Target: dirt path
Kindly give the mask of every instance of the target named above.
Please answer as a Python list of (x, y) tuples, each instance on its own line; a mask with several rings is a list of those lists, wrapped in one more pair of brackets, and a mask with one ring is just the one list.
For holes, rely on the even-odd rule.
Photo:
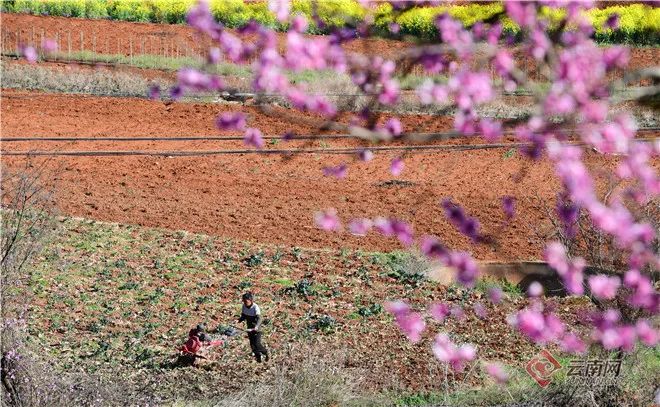
[[(401, 185), (394, 184), (387, 168), (395, 153), (381, 153), (370, 163), (351, 162), (349, 174), (345, 181), (322, 177), (321, 168), (348, 160), (346, 156), (302, 155), (287, 159), (276, 156), (243, 155), (183, 158), (135, 157), (55, 157), (47, 164), (55, 171), (52, 180), (57, 186), (56, 203), (63, 213), (102, 220), (187, 230), (248, 240), (308, 247), (349, 247), (383, 251), (398, 246), (397, 242), (374, 235), (359, 238), (343, 233), (322, 233), (313, 226), (313, 212), (335, 206), (342, 218), (384, 215), (411, 221), (418, 232), (437, 234), (450, 246), (471, 251), (481, 260), (523, 260), (537, 258), (541, 249), (535, 240), (531, 225), (538, 229), (546, 217), (534, 197), (552, 198), (558, 184), (548, 160), (533, 164), (516, 154), (510, 157), (507, 149), (420, 153), (406, 156), (406, 169), (398, 180), (407, 181)], [(214, 105), (182, 104), (166, 105), (148, 100), (48, 95), (32, 97), (26, 92), (3, 91), (2, 110), (2, 136), (56, 135), (99, 136), (132, 136), (217, 135), (212, 119), (219, 110), (234, 110), (240, 108)], [(464, 205), (469, 213), (480, 218), (485, 232), (493, 235), (497, 241), (495, 245), (474, 247), (445, 221), (438, 203), (447, 196)], [(3, 145), (3, 150), (54, 148), (67, 149), (136, 149), (137, 143), (59, 144), (55, 146), (33, 143), (28, 147)], [(242, 107), (259, 126), (277, 135), (293, 127), (288, 122), (261, 115), (254, 108)], [(518, 197), (519, 215), (512, 224), (505, 227), (499, 199), (508, 194)], [(233, 144), (222, 142), (171, 142), (166, 145), (171, 149), (220, 149)], [(426, 131), (447, 129), (450, 118), (410, 116), (409, 122), (423, 123)], [(615, 162), (588, 154), (587, 161), (591, 168), (609, 167)], [(3, 162), (11, 168), (22, 163), (25, 158), (4, 157)], [(163, 149), (151, 141), (141, 148)], [(300, 125), (297, 131), (303, 133), (313, 130)]]

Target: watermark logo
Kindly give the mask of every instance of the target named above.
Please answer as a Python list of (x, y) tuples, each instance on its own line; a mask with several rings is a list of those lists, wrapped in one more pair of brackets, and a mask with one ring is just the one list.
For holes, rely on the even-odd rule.
[(534, 380), (538, 383), (540, 387), (545, 388), (551, 381), (552, 375), (561, 368), (560, 363), (548, 351), (544, 349), (527, 363), (526, 370)]
[[(619, 379), (622, 363), (621, 359), (576, 359), (569, 362), (566, 382), (577, 386), (588, 387), (592, 388), (597, 387), (605, 387), (615, 385)], [(545, 388), (550, 384), (553, 374), (562, 368), (561, 364), (555, 359), (551, 353), (546, 350), (543, 350), (526, 364), (526, 370), (531, 377), (538, 383), (540, 387)]]
[(613, 386), (618, 382), (621, 370), (622, 359), (607, 359), (603, 360), (593, 359), (582, 359), (571, 361), (568, 367), (567, 377), (567, 381), (577, 386), (596, 387), (600, 387)]

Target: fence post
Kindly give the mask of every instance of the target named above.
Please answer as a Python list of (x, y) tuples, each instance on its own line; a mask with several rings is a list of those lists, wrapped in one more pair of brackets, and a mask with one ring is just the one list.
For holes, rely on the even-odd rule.
[(83, 31), (80, 31), (80, 49), (81, 53), (82, 53), (84, 45), (84, 36)]
[(96, 34), (94, 31), (93, 36), (93, 52), (96, 53)]
[(69, 29), (68, 34), (68, 56), (69, 60), (71, 58), (72, 46), (71, 36), (71, 32)]
[(30, 45), (35, 46), (35, 28), (36, 27), (32, 26), (31, 43)]
[(133, 46), (132, 37), (129, 38), (130, 58), (130, 62), (132, 65), (133, 61)]

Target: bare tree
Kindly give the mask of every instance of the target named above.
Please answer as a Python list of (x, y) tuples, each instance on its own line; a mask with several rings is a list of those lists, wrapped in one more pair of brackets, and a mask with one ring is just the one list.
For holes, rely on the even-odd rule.
[(30, 160), (26, 160), (24, 166), (14, 170), (2, 169), (2, 182), (0, 188), (0, 201), (1, 205), (0, 264), (1, 348), (1, 378), (4, 395), (2, 404), (20, 406), (42, 404), (32, 376), (29, 352), (26, 352), (24, 341), (29, 303), (30, 291), (28, 285), (31, 275), (29, 265), (42, 248), (48, 234), (53, 228), (53, 208), (51, 204), (51, 190), (44, 184), (46, 161), (37, 166)]

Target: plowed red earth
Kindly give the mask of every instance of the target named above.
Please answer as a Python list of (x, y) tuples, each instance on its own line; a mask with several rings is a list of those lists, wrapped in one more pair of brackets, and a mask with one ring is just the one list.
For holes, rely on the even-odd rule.
[[(139, 54), (143, 53), (165, 55), (202, 55), (204, 46), (193, 30), (188, 26), (85, 19), (1, 13), (3, 50), (14, 50), (18, 41), (34, 44), (40, 44), (42, 34), (46, 37), (58, 39), (60, 51), (77, 51), (81, 49), (92, 50), (99, 53), (122, 54)], [(357, 39), (346, 44), (345, 48), (349, 51), (392, 58), (410, 44), (405, 42), (378, 38)], [(656, 65), (660, 55), (660, 50), (656, 46), (647, 48), (632, 48), (629, 69), (634, 69)], [(284, 44), (284, 35), (279, 33), (280, 44)]]
[[(405, 157), (406, 168), (395, 184), (388, 170), (389, 162), (397, 153), (379, 153), (371, 163), (356, 162), (347, 156), (299, 155), (289, 159), (251, 154), (192, 157), (53, 157), (46, 164), (54, 171), (52, 182), (57, 187), (55, 201), (62, 213), (102, 220), (186, 230), (247, 240), (307, 247), (348, 247), (372, 250), (386, 250), (398, 247), (398, 243), (373, 234), (360, 238), (344, 233), (323, 233), (314, 227), (313, 212), (333, 206), (342, 218), (392, 216), (411, 222), (418, 233), (438, 234), (451, 247), (472, 251), (478, 259), (503, 261), (538, 258), (541, 248), (534, 235), (547, 222), (545, 210), (535, 197), (550, 201), (559, 186), (549, 161), (533, 163), (516, 154), (509, 158), (508, 147), (503, 149), (414, 153)], [(250, 115), (250, 122), (271, 135), (294, 129), (303, 134), (315, 129), (286, 121), (281, 110), (275, 117), (266, 116), (253, 107), (192, 104), (165, 104), (145, 100), (54, 95), (2, 90), (2, 136), (132, 136), (217, 135), (212, 120), (219, 111), (241, 109)], [(42, 143), (3, 143), (3, 151), (38, 149), (83, 150), (214, 150), (241, 146), (240, 142), (195, 142)], [(473, 246), (444, 219), (439, 201), (449, 196), (481, 220), (484, 231), (495, 238), (496, 244)], [(422, 131), (444, 130), (450, 126), (451, 117), (410, 116), (403, 119), (405, 128), (417, 127)], [(519, 216), (505, 227), (499, 199), (508, 194), (517, 197)], [(339, 180), (323, 177), (321, 167), (347, 161), (351, 163), (347, 179)], [(615, 160), (587, 154), (586, 162), (596, 173), (615, 164)], [(10, 168), (23, 164), (26, 158), (5, 156), (2, 161)], [(347, 145), (355, 142), (328, 142), (328, 146)], [(282, 148), (283, 143), (267, 148)]]

